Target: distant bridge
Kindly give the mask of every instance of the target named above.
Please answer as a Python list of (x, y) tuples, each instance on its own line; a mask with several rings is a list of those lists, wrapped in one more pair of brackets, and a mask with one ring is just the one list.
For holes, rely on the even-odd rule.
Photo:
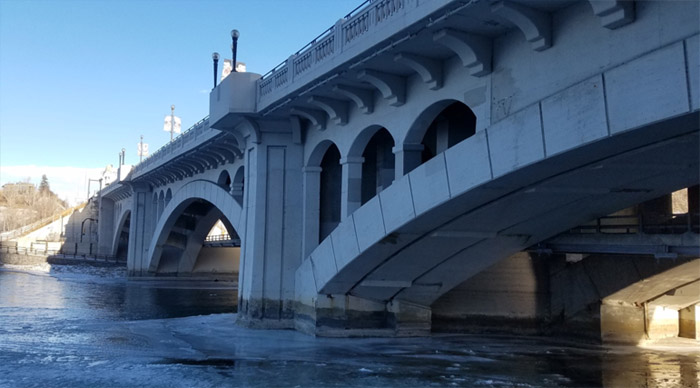
[[(219, 219), (240, 244), (239, 289), (239, 322), (256, 327), (288, 327), (323, 335), (407, 335), (427, 333), (436, 317), (494, 316), (547, 321), (560, 310), (567, 317), (593, 300), (564, 289), (541, 291), (543, 284), (559, 284), (532, 277), (559, 260), (561, 233), (617, 212), (623, 215), (657, 214), (674, 219), (670, 193), (687, 188), (685, 237), (666, 243), (637, 230), (635, 244), (678, 248), (672, 266), (692, 269), (686, 275), (662, 278), (655, 290), (624, 295), (630, 306), (649, 304), (661, 293), (699, 284), (697, 219), (698, 208), (700, 95), (698, 3), (653, 1), (514, 1), (374, 0), (364, 4), (267, 74), (232, 73), (210, 92), (210, 115), (101, 192), (100, 250), (113, 255), (127, 254), (130, 275), (185, 275), (204, 270), (216, 273), (232, 270), (225, 257), (200, 265), (207, 234)], [(499, 298), (505, 312), (465, 310), (465, 300), (455, 297), (482, 273), (506, 275), (508, 270), (532, 262), (533, 272), (521, 275), (533, 280), (517, 293), (528, 300), (514, 307)], [(674, 306), (676, 322), (700, 301), (700, 293), (694, 298), (666, 297), (666, 306)], [(600, 243), (589, 254), (611, 253), (654, 256), (653, 252), (624, 251), (619, 240)], [(634, 280), (613, 285), (600, 280), (597, 302), (604, 305), (614, 289), (634, 285)], [(668, 270), (640, 260), (634, 265), (649, 280)], [(556, 295), (571, 295), (570, 302), (555, 302)], [(625, 314), (649, 314), (632, 307)], [(625, 336), (611, 327), (609, 336)], [(516, 283), (505, 281), (502, 290)], [(538, 255), (553, 257), (541, 262)]]

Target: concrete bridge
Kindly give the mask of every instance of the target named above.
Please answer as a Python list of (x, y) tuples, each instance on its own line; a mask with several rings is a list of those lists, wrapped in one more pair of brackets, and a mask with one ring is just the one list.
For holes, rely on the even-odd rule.
[[(649, 306), (663, 294), (669, 311), (656, 327), (684, 320), (695, 324), (700, 302), (700, 266), (696, 214), (698, 210), (700, 93), (698, 3), (657, 1), (512, 1), (374, 0), (350, 14), (267, 74), (232, 73), (210, 92), (210, 115), (136, 167), (117, 184), (101, 191), (100, 248), (104, 254), (127, 255), (130, 276), (188, 276), (194, 274), (239, 274), (239, 322), (254, 327), (294, 328), (319, 335), (410, 335), (428, 333), (438, 316), (445, 321), (512, 320), (540, 327), (559, 318), (573, 320), (589, 303), (597, 303), (597, 335), (622, 340), (651, 336)], [(560, 234), (600, 217), (648, 208), (674, 219), (669, 195), (687, 187), (687, 229), (671, 242), (640, 231), (628, 240), (610, 239), (568, 252)], [(204, 238), (219, 219), (239, 245), (226, 255), (203, 255)], [(473, 295), (475, 280), (493, 292), (486, 297)], [(488, 301), (497, 311), (480, 310), (473, 297)], [(582, 285), (584, 266), (599, 279)], [(501, 279), (501, 286), (489, 288), (483, 274)], [(631, 273), (623, 280), (603, 275), (607, 271)], [(614, 325), (622, 320), (643, 323), (632, 328)], [(647, 251), (626, 250), (630, 239)], [(575, 280), (576, 290), (560, 276)]]

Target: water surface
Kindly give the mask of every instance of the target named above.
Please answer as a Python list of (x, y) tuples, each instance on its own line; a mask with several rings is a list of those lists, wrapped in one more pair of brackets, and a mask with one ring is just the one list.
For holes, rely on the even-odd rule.
[(0, 267), (0, 387), (132, 387), (305, 386), (399, 386), (598, 387), (700, 387), (700, 349), (685, 344), (671, 352), (631, 347), (606, 347), (576, 345), (549, 339), (515, 336), (434, 335), (429, 338), (387, 338), (347, 339), (315, 338), (290, 330), (251, 330), (235, 326), (236, 291), (225, 284), (203, 284), (141, 281), (125, 281), (123, 269), (68, 266), (55, 266), (43, 271)]

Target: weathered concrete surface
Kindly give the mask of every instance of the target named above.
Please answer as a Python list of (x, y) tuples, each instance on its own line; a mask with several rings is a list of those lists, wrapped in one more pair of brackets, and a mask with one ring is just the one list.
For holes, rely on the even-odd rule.
[(696, 304), (679, 310), (679, 337), (692, 338), (700, 341), (700, 304)]
[(14, 253), (4, 252), (0, 251), (0, 263), (6, 264), (19, 265), (38, 265), (43, 264), (47, 262), (47, 256), (45, 255), (28, 254)]
[(693, 280), (700, 277), (700, 259), (659, 260), (649, 256), (635, 255), (584, 255), (581, 261), (569, 262), (564, 255), (550, 257), (519, 253), (504, 260), (466, 281), (437, 300), (432, 306), (432, 330), (439, 331), (553, 333), (596, 341), (637, 344), (641, 341), (679, 336), (680, 319), (686, 318), (686, 328), (691, 327), (690, 313), (682, 313), (684, 308), (700, 299)]

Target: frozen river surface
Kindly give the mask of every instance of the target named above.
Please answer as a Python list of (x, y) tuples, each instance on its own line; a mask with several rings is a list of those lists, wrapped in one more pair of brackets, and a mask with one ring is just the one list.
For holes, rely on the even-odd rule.
[(700, 387), (700, 349), (686, 343), (666, 351), (628, 347), (604, 348), (592, 346), (575, 346), (541, 338), (502, 336), (436, 335), (429, 338), (373, 339), (344, 339), (314, 338), (294, 331), (252, 330), (235, 326), (236, 291), (228, 287), (193, 288), (191, 283), (125, 281), (123, 269), (62, 266), (30, 268), (0, 266), (0, 387), (169, 387), (277, 386), (284, 387), (368, 386), (405, 387), (441, 386), (560, 387)]

